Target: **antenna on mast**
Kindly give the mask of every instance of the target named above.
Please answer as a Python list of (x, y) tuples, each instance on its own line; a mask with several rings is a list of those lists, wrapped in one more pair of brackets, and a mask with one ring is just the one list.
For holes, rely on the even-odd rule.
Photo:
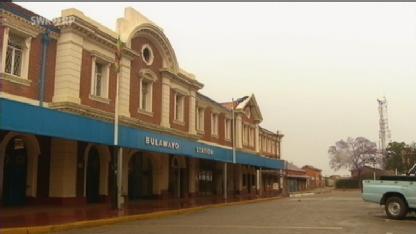
[(388, 119), (387, 102), (385, 95), (382, 99), (377, 99), (378, 104), (379, 118), (379, 148), (380, 152), (384, 155), (386, 150), (387, 145), (391, 142), (391, 134), (388, 123)]

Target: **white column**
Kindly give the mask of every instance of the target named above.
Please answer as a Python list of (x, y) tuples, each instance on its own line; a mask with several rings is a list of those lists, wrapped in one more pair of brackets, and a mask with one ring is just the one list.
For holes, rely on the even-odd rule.
[(129, 150), (123, 150), (123, 161), (122, 168), (123, 166), (122, 175), (122, 195), (124, 197), (128, 196), (128, 165), (130, 157), (129, 156)]
[(280, 172), (280, 187), (283, 191), (285, 187), (284, 186), (284, 179), (285, 175), (284, 170), (281, 169)]
[(161, 119), (161, 126), (166, 128), (170, 128), (170, 123), (169, 119), (170, 115), (170, 79), (167, 77), (162, 77), (162, 100)]
[(260, 142), (259, 125), (257, 124), (255, 128), (255, 148), (256, 152), (260, 152)]
[(130, 60), (122, 57), (121, 62), (120, 77), (119, 98), (119, 115), (130, 117), (130, 112), (129, 108), (130, 102)]
[(236, 115), (236, 147), (238, 148), (242, 148), (242, 117), (238, 115), (237, 117)]
[(224, 188), (223, 189), (224, 195), (224, 199), (227, 200), (227, 193), (228, 189), (227, 182), (227, 163), (224, 163), (224, 167), (223, 172), (224, 172), (223, 177), (223, 184)]
[(235, 171), (235, 177), (237, 181), (236, 180), (237, 188), (238, 192), (241, 192), (243, 188), (242, 185), (242, 166), (240, 164), (236, 164)]
[(261, 169), (257, 169), (259, 170), (256, 170), (256, 186), (257, 194), (260, 195), (261, 195)]
[(282, 154), (281, 149), (281, 138), (278, 138), (277, 145), (277, 150), (278, 158), (281, 158), (281, 152)]
[(189, 100), (189, 127), (188, 132), (191, 134), (196, 135), (196, 116), (195, 118), (196, 110), (196, 93), (193, 89), (190, 93)]
[(83, 38), (75, 33), (68, 32), (60, 35), (57, 44), (57, 55), (56, 61), (55, 84), (55, 88), (54, 93), (53, 102), (69, 102), (80, 103), (80, 85), (81, 69), (83, 48), (82, 47), (83, 42)]
[(197, 160), (199, 159), (190, 158), (189, 161), (189, 176), (188, 180), (189, 186), (189, 191), (191, 194), (195, 194), (197, 191), (196, 185), (197, 171)]
[(51, 142), (50, 176), (49, 195), (51, 197), (75, 197), (76, 195), (77, 157), (77, 141), (72, 141), (53, 138)]
[[(7, 47), (8, 43), (9, 27), (4, 27), (3, 36), (3, 43), (4, 44), (0, 45), (2, 48), (0, 55), (0, 59), (1, 63), (0, 72), (4, 72), (5, 67), (6, 55)], [(1, 22), (0, 20), (0, 23), (4, 23), (2, 22), (5, 21), (4, 17)]]
[(119, 148), (117, 158), (117, 186), (118, 186), (117, 190), (117, 194), (118, 198), (117, 199), (118, 203), (117, 205), (119, 209), (121, 209), (124, 203), (124, 198), (122, 192), (123, 172), (123, 148)]

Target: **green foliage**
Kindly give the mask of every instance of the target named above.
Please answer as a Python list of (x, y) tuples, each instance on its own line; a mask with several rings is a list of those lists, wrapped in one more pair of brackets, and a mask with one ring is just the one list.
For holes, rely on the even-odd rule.
[(386, 149), (386, 152), (384, 156), (384, 160), (385, 168), (389, 170), (396, 170), (401, 174), (406, 173), (416, 162), (416, 146), (414, 143), (409, 145), (404, 142), (390, 142)]
[(336, 181), (335, 186), (336, 188), (341, 189), (349, 189), (360, 188), (360, 180), (356, 179), (340, 179)]

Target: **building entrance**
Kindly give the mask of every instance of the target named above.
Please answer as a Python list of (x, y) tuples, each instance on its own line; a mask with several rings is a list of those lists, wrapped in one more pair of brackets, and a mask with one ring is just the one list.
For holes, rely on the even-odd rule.
[(25, 204), (26, 198), (26, 188), (27, 166), (27, 151), (23, 139), (16, 137), (10, 140), (6, 148), (6, 152), (4, 164), (3, 197), (3, 201), (5, 206), (16, 206)]

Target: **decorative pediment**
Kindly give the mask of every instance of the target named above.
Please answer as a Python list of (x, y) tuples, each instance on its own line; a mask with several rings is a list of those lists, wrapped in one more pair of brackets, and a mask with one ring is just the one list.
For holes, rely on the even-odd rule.
[(261, 122), (263, 119), (261, 112), (254, 95), (253, 93), (252, 95), (244, 99), (244, 100), (237, 104), (236, 109), (244, 113), (248, 118), (252, 118), (257, 121)]
[(120, 34), (120, 39), (126, 43), (127, 47), (131, 48), (131, 42), (133, 38), (138, 37), (144, 37), (152, 41), (162, 55), (163, 59), (164, 67), (172, 69), (176, 72), (178, 72), (179, 68), (176, 56), (174, 51), (168, 39), (161, 28), (137, 11), (133, 7), (125, 8), (124, 17), (117, 20), (117, 30)]

